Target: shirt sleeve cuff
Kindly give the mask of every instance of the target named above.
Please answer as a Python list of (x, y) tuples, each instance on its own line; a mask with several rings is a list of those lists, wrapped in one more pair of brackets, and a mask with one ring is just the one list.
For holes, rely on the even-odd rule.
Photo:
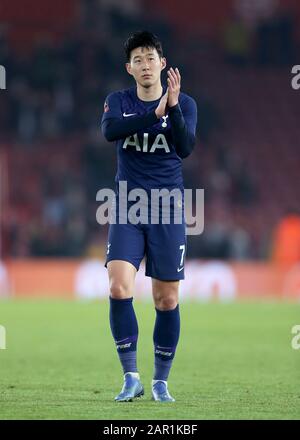
[(169, 107), (169, 112), (170, 114), (177, 113), (181, 113), (181, 108), (178, 102), (175, 106)]

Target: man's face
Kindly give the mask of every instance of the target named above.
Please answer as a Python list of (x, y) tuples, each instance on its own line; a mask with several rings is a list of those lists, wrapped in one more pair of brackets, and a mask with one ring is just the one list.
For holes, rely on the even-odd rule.
[(160, 58), (156, 49), (154, 48), (138, 47), (131, 51), (131, 55), (130, 62), (126, 64), (126, 68), (128, 73), (132, 75), (138, 84), (146, 88), (147, 88), (155, 84), (160, 79), (161, 71), (165, 68), (166, 64), (165, 58)]

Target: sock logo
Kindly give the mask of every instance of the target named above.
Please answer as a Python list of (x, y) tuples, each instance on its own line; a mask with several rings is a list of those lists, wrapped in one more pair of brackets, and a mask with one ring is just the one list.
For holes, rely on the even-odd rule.
[(116, 344), (118, 344), (127, 340), (129, 338), (126, 338), (122, 339), (118, 341), (116, 341)]
[(117, 345), (117, 349), (122, 349), (129, 348), (132, 344), (132, 342), (124, 344), (120, 345)]
[(172, 352), (166, 352), (156, 349), (155, 352), (155, 354), (160, 354), (166, 356), (172, 356)]

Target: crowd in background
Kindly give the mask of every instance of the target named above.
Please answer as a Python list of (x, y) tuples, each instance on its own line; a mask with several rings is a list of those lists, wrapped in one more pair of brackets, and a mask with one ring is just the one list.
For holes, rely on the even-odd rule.
[[(116, 166), (115, 149), (104, 140), (100, 132), (100, 120), (106, 95), (112, 91), (128, 87), (133, 84), (125, 71), (123, 47), (124, 41), (131, 32), (150, 27), (144, 12), (140, 10), (138, 2), (124, 2), (124, 8), (111, 2), (90, 1), (81, 3), (80, 20), (61, 42), (55, 43), (49, 38), (39, 39), (31, 53), (15, 56), (5, 36), (5, 28), (0, 28), (0, 60), (8, 72), (9, 92), (1, 96), (0, 119), (0, 139), (2, 143), (13, 141), (13, 150), (25, 152), (29, 162), (41, 154), (49, 155), (48, 165), (37, 170), (38, 200), (30, 199), (28, 188), (21, 172), (8, 176), (12, 181), (10, 195), (12, 204), (5, 225), (4, 254), (20, 257), (27, 256), (66, 256), (103, 255), (107, 229), (96, 224), (96, 191), (104, 187), (114, 187), (114, 177)], [(235, 156), (222, 145), (213, 143), (214, 131), (222, 125), (222, 116), (213, 99), (205, 93), (189, 74), (191, 68), (188, 47), (178, 50), (175, 30), (167, 22), (151, 22), (151, 30), (160, 36), (168, 59), (182, 67), (185, 91), (197, 100), (199, 114), (197, 144), (193, 157), (184, 165), (186, 186), (190, 188), (205, 188), (211, 215), (204, 234), (197, 238), (189, 238), (189, 257), (245, 259), (265, 257), (269, 249), (258, 247), (247, 230), (234, 222), (230, 215), (216, 200), (228, 199), (231, 206), (255, 206), (259, 193), (259, 189), (244, 160)], [(263, 23), (254, 32), (234, 15), (224, 27), (222, 44), (214, 50), (216, 54), (230, 64), (241, 66), (253, 63), (264, 64), (283, 64), (290, 61), (293, 52), (292, 23), (289, 17), (273, 18)], [(211, 150), (211, 160), (204, 174), (200, 157), (207, 153), (207, 144)], [(64, 143), (71, 139), (77, 146), (64, 152)], [(56, 146), (51, 154), (51, 143), (60, 145), (58, 156)], [(272, 52), (268, 49), (279, 44), (281, 50)], [(31, 213), (22, 215), (28, 204)], [(76, 155), (74, 162), (70, 155)]]

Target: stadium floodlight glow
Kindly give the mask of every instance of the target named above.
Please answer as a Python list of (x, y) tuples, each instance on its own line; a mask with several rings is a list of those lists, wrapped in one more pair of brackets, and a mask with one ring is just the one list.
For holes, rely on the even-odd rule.
[(101, 225), (117, 223), (117, 213), (119, 224), (171, 224), (172, 220), (176, 224), (186, 223), (186, 235), (200, 235), (204, 229), (204, 189), (195, 189), (196, 196), (194, 204), (193, 197), (194, 190), (185, 188), (182, 192), (178, 187), (171, 190), (164, 188), (153, 188), (148, 192), (142, 188), (134, 188), (128, 192), (127, 181), (119, 181), (117, 196), (112, 189), (104, 188), (98, 191), (96, 197), (96, 201), (102, 202), (98, 208), (96, 214), (97, 223)]

